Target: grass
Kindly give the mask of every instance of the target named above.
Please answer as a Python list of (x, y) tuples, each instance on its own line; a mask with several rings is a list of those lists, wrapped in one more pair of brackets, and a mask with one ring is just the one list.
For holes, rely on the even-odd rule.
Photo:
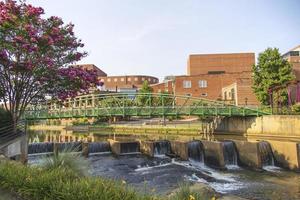
[(2, 161), (0, 165), (0, 184), (2, 188), (15, 192), (25, 199), (36, 200), (53, 200), (57, 199), (62, 200), (94, 200), (98, 199), (109, 200), (154, 200), (159, 198), (142, 195), (137, 193), (124, 183), (101, 178), (91, 177), (80, 177), (71, 170), (64, 168), (54, 168), (50, 170), (38, 167), (31, 167), (10, 161)]

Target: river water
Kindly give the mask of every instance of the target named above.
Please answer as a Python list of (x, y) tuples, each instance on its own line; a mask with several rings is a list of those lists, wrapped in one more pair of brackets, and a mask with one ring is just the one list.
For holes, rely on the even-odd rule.
[[(167, 194), (171, 192), (184, 182), (195, 183), (200, 182), (208, 185), (218, 192), (224, 194), (231, 194), (250, 199), (268, 200), (291, 199), (300, 199), (300, 173), (291, 172), (274, 166), (266, 167), (264, 171), (260, 172), (249, 170), (236, 166), (224, 171), (213, 169), (207, 166), (202, 162), (190, 160), (191, 161), (182, 161), (170, 158), (166, 156), (159, 156), (152, 158), (147, 157), (141, 154), (115, 156), (109, 153), (108, 154), (94, 155), (88, 157), (89, 167), (88, 171), (91, 176), (98, 176), (110, 178), (118, 180), (123, 180), (140, 192), (153, 193), (163, 195)], [(30, 139), (31, 142), (45, 142), (51, 140), (75, 140), (80, 140), (104, 141), (113, 135), (99, 136), (92, 135), (89, 133), (81, 133), (69, 135), (61, 135), (58, 131), (57, 133), (49, 132), (32, 132)], [(42, 155), (29, 156), (29, 164), (35, 164), (41, 162)], [(128, 139), (126, 136), (118, 137), (120, 139)]]

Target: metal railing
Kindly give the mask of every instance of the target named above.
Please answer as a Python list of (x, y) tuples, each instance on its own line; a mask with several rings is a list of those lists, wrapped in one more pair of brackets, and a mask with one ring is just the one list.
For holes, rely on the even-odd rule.
[(26, 130), (26, 124), (24, 120), (22, 120), (15, 124), (11, 124), (4, 126), (3, 125), (0, 129), (0, 148), (1, 148), (8, 145), (10, 142), (20, 137), (25, 135)]

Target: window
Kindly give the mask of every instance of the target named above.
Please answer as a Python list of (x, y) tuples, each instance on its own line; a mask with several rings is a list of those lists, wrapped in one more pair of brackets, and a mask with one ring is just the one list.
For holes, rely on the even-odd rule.
[(206, 88), (207, 86), (207, 81), (205, 80), (199, 80), (198, 82), (199, 88)]
[(185, 96), (188, 96), (189, 97), (193, 95), (189, 94), (185, 94)]
[(232, 87), (231, 92), (231, 100), (235, 100), (235, 91)]
[(135, 76), (134, 81), (138, 81), (138, 78), (136, 77)]
[(128, 81), (131, 81), (131, 78), (128, 78)]
[(290, 54), (290, 56), (299, 56), (300, 51), (299, 53), (299, 51), (291, 51)]
[(224, 71), (208, 71), (208, 74), (224, 74), (226, 72)]
[(149, 83), (151, 80), (151, 78), (148, 78)]
[(107, 82), (110, 82), (112, 80), (109, 78), (108, 77)]
[(206, 93), (202, 93), (201, 96), (206, 97), (209, 95)]
[(191, 81), (188, 80), (184, 80), (183, 83), (183, 88), (191, 88), (192, 84), (191, 85)]
[(142, 77), (142, 81), (145, 81), (145, 79), (146, 78)]
[(121, 82), (124, 82), (124, 78), (121, 78)]
[(118, 79), (116, 78), (114, 78), (114, 82), (117, 82)]

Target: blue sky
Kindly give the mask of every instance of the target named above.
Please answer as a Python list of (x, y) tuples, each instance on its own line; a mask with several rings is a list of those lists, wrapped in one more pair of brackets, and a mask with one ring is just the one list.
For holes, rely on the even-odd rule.
[(152, 75), (162, 78), (167, 75), (181, 75), (186, 74), (186, 62), (189, 54), (210, 53), (255, 52), (256, 54), (268, 47), (278, 47), (282, 53), (300, 44), (300, 0), (84, 0), (28, 0), (27, 2), (44, 8), (47, 16), (54, 15), (62, 17), (65, 22), (71, 22), (75, 24), (75, 34), (85, 42), (85, 49), (90, 55), (80, 62), (94, 64), (110, 75), (123, 75), (138, 74)]

